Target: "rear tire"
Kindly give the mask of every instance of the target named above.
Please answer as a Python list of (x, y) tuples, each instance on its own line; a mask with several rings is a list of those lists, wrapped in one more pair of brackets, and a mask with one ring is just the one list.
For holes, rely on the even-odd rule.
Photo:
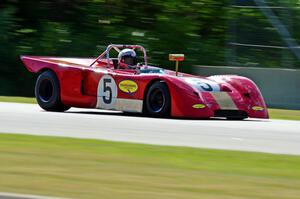
[(165, 82), (158, 81), (154, 83), (153, 83), (148, 90), (144, 101), (144, 113), (145, 113), (153, 117), (168, 117), (170, 114), (170, 107), (171, 109), (170, 100), (170, 96), (168, 88)]
[(60, 86), (59, 81), (55, 73), (49, 70), (42, 72), (37, 79), (35, 87), (35, 95), (38, 103), (40, 107), (47, 111), (62, 112), (67, 110), (71, 107), (66, 106), (61, 102), (60, 93)]

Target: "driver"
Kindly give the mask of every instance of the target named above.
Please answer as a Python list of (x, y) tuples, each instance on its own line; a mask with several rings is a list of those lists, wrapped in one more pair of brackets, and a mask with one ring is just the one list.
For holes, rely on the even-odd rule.
[(118, 64), (120, 69), (136, 69), (137, 67), (137, 56), (135, 51), (131, 49), (126, 48), (126, 49), (121, 50), (118, 55)]

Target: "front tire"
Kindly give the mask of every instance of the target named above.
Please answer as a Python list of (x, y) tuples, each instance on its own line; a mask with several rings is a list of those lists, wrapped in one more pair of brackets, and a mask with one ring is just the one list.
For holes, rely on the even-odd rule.
[(70, 107), (65, 106), (61, 101), (60, 94), (60, 86), (59, 81), (55, 73), (49, 70), (42, 72), (37, 79), (35, 87), (35, 95), (38, 103), (40, 107), (47, 111), (63, 112), (64, 111), (68, 110)]
[(153, 117), (166, 117), (170, 115), (170, 107), (171, 109), (170, 100), (170, 96), (168, 88), (165, 82), (158, 81), (158, 82), (153, 83), (148, 90), (145, 99), (144, 104), (145, 102), (144, 112), (149, 115)]

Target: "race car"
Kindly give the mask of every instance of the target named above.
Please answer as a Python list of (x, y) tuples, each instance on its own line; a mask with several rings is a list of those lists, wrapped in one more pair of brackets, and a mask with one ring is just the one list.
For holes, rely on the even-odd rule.
[(184, 60), (184, 54), (170, 54), (169, 59), (176, 62), (176, 71), (168, 70), (158, 67), (149, 65), (145, 48), (139, 45), (120, 45), (112, 44), (107, 46), (106, 50), (96, 58), (72, 58), (52, 57), (30, 56), (21, 56), (21, 59), (29, 71), (34, 73), (38, 73), (38, 76), (35, 87), (35, 95), (38, 103), (41, 108), (47, 111), (54, 111), (59, 112), (66, 111), (71, 107), (103, 109), (139, 113), (154, 117), (197, 118), (223, 117), (229, 119), (244, 119), (248, 117), (255, 118), (268, 118), (268, 113), (266, 105), (260, 91), (253, 81), (245, 77), (233, 75), (220, 75), (205, 77), (178, 72), (179, 62)]

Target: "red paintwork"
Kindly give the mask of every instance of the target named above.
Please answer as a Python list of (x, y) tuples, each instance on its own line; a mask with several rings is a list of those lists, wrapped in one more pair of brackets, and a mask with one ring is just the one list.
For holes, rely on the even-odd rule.
[[(160, 74), (156, 73), (150, 74), (136, 74), (136, 70), (126, 70), (114, 69), (113, 67), (107, 68), (107, 63), (104, 59), (96, 62), (91, 68), (90, 65), (95, 59), (91, 58), (66, 58), (48, 57), (22, 56), (21, 59), (29, 71), (34, 73), (38, 73), (44, 70), (51, 70), (55, 72), (60, 82), (61, 94), (61, 99), (64, 104), (72, 107), (95, 108), (97, 103), (97, 93), (98, 83), (101, 77), (105, 74), (111, 75), (114, 79), (117, 85), (123, 80), (132, 80), (138, 84), (138, 90), (133, 94), (124, 93), (119, 90), (117, 98), (124, 99), (136, 99), (143, 100), (147, 86), (153, 81), (158, 80), (162, 80), (166, 82), (171, 96), (171, 116), (176, 117), (201, 118), (208, 118), (214, 116), (214, 110), (222, 109), (211, 92), (200, 92), (181, 78), (186, 77), (201, 78), (213, 81), (220, 86), (222, 92), (228, 91), (227, 93), (231, 98), (238, 110), (242, 110), (248, 113), (248, 117), (259, 118), (268, 118), (268, 113), (266, 105), (262, 96), (257, 86), (250, 80), (244, 77), (227, 75), (221, 76), (202, 77), (179, 73), (179, 77), (176, 76), (174, 71), (165, 70), (165, 74)], [(192, 108), (196, 104), (204, 104), (205, 108)], [(252, 110), (255, 105), (263, 108), (263, 110)]]

